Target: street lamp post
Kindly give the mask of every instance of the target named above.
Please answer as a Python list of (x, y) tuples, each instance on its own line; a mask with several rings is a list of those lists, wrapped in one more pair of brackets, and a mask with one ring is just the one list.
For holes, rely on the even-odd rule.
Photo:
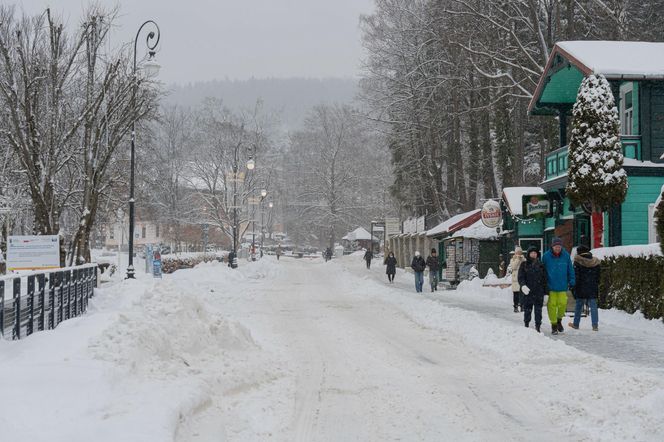
[[(237, 201), (237, 188), (239, 165), (239, 145), (235, 146), (234, 153), (233, 174), (232, 178), (233, 182), (233, 226), (232, 230), (233, 238), (233, 249), (229, 258), (231, 268), (237, 268), (238, 233), (239, 231), (238, 218), (238, 214), (237, 210), (238, 206)], [(247, 170), (253, 170), (255, 167), (255, 161), (250, 157), (246, 164)]]
[(264, 217), (263, 202), (267, 195), (267, 190), (262, 188), (261, 193), (260, 207), (261, 221), (260, 225), (261, 231), (261, 239), (260, 243), (261, 255), (260, 253), (261, 259), (263, 255), (264, 233)]
[[(137, 46), (139, 37), (144, 27), (148, 25), (153, 26), (155, 30), (149, 32), (146, 38), (146, 45), (148, 49), (149, 58), (144, 66), (149, 76), (153, 76), (157, 74), (160, 66), (154, 61), (155, 50), (159, 42), (160, 36), (160, 31), (158, 26), (153, 20), (147, 20), (139, 28), (136, 35), (134, 43), (132, 79), (133, 83), (132, 94), (131, 98), (132, 108), (135, 112), (136, 103), (137, 81)], [(129, 216), (129, 233), (127, 279), (131, 279), (135, 278), (135, 271), (133, 263), (134, 229), (135, 231), (135, 182), (135, 118), (133, 118), (131, 129), (130, 181)]]

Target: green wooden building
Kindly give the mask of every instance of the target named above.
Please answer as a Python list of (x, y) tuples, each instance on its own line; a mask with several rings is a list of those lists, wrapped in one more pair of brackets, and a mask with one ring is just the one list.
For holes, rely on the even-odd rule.
[[(553, 235), (561, 237), (568, 249), (584, 241), (593, 247), (644, 244), (655, 242), (653, 223), (654, 204), (664, 183), (664, 162), (661, 158), (664, 154), (664, 43), (608, 41), (571, 41), (557, 43), (554, 47), (530, 104), (528, 112), (532, 115), (556, 116), (559, 120), (560, 148), (548, 154), (545, 163), (545, 179), (540, 186), (549, 196), (552, 211), (541, 221), (541, 235), (545, 248)], [(568, 163), (568, 123), (581, 81), (586, 75), (603, 74), (611, 84), (620, 116), (622, 145), (625, 157), (624, 168), (628, 175), (629, 187), (625, 202), (607, 213), (591, 215), (582, 207), (573, 207), (565, 194)]]

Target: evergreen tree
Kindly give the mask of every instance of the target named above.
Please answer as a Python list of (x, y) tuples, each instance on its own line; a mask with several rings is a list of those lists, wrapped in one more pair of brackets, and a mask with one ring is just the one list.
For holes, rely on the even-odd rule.
[(572, 131), (569, 147), (569, 161), (567, 194), (574, 205), (590, 204), (593, 211), (601, 211), (624, 201), (627, 188), (627, 176), (623, 168), (623, 157), (620, 139), (620, 126), (618, 113), (609, 82), (601, 75), (592, 75), (585, 78), (580, 86), (576, 102), (573, 108)]

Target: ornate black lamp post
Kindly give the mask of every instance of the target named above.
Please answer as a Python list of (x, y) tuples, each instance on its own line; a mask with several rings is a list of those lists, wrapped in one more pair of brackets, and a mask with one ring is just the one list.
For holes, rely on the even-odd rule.
[[(148, 25), (155, 28), (147, 34), (146, 43), (149, 59), (144, 63), (143, 68), (149, 77), (156, 76), (160, 67), (154, 59), (155, 51), (160, 39), (160, 31), (158, 26), (153, 20), (148, 20), (140, 26), (136, 35), (134, 43), (132, 80), (134, 84), (132, 92), (132, 109), (135, 109), (136, 93), (138, 85), (136, 77), (137, 75), (137, 46), (139, 37), (143, 29)], [(131, 135), (130, 183), (129, 214), (129, 233), (127, 278), (132, 280), (135, 276), (135, 271), (133, 263), (134, 229), (135, 231), (135, 200), (134, 196), (135, 192), (135, 118), (132, 122)]]

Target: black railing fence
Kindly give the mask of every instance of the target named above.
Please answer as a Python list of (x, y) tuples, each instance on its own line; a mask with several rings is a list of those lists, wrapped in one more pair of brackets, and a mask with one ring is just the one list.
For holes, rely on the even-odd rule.
[(20, 339), (38, 331), (53, 329), (63, 321), (78, 316), (87, 310), (88, 301), (94, 294), (94, 289), (97, 285), (97, 264), (88, 264), (80, 266), (25, 274), (10, 275), (0, 278), (0, 333), (4, 339)]

